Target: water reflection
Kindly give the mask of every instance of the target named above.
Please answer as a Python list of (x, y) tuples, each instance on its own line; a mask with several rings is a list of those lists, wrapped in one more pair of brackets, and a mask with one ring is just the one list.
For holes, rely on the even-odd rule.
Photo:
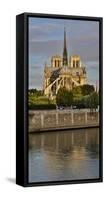
[(99, 129), (94, 128), (91, 129), (85, 129), (69, 131), (54, 132), (44, 133), (40, 133), (31, 135), (30, 133), (29, 138), (29, 182), (46, 181), (67, 180), (85, 179), (94, 178), (98, 178), (99, 176)]

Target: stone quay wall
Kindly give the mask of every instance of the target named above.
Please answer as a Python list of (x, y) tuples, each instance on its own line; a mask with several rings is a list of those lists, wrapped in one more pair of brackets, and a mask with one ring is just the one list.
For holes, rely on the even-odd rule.
[(99, 112), (91, 112), (87, 110), (83, 111), (79, 110), (80, 111), (72, 110), (56, 110), (40, 111), (30, 110), (29, 113), (29, 132), (33, 132), (45, 130), (55, 130), (69, 128), (75, 128), (90, 127), (99, 126)]

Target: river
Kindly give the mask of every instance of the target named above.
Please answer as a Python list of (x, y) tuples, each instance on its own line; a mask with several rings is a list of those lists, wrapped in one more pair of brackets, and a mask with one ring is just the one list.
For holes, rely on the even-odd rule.
[(28, 170), (29, 176), (29, 183), (35, 182), (52, 181), (71, 180), (90, 179), (99, 178), (99, 129), (97, 128), (91, 128), (87, 129), (82, 129), (65, 131), (61, 131), (51, 132), (41, 133), (29, 134), (29, 153), (28, 157), (29, 164), (28, 162), (29, 168), (28, 166), (29, 172)]

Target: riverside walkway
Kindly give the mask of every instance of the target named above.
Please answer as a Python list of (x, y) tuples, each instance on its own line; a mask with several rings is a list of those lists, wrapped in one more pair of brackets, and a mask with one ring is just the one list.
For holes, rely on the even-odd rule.
[(86, 128), (98, 127), (99, 125), (99, 113), (98, 111), (94, 112), (90, 112), (89, 110), (45, 110), (43, 111), (29, 110), (29, 133), (34, 133), (39, 131), (40, 132), (44, 131), (57, 130), (71, 129)]

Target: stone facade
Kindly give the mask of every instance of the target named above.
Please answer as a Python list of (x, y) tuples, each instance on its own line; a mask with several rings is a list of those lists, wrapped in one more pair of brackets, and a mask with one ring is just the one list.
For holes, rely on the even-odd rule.
[(44, 73), (44, 95), (52, 99), (56, 97), (57, 91), (58, 93), (59, 88), (64, 87), (70, 90), (74, 87), (81, 85), (83, 85), (87, 83), (87, 79), (86, 70), (84, 64), (83, 64), (79, 55), (73, 55), (68, 58), (68, 55), (66, 45), (66, 32), (64, 29), (64, 41), (63, 56), (57, 55), (53, 56), (52, 55), (50, 67), (49, 65), (45, 64)]
[(54, 130), (66, 128), (70, 129), (74, 128), (93, 127), (99, 126), (99, 112), (91, 112), (87, 110), (82, 110), (78, 112), (79, 111), (69, 110), (57, 110), (43, 111), (38, 111), (34, 110), (36, 111), (29, 111), (29, 132), (34, 132), (40, 130)]

